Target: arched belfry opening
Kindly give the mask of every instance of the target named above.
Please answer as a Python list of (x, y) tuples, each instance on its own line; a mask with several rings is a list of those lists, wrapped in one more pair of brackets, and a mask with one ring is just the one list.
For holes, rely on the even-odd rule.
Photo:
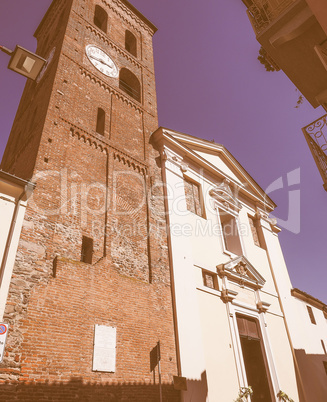
[(106, 12), (101, 6), (97, 5), (95, 6), (94, 19), (94, 24), (100, 29), (104, 32), (107, 33), (107, 28), (108, 16)]
[(126, 30), (125, 35), (125, 49), (134, 56), (137, 57), (137, 42), (136, 38), (134, 34), (128, 30)]
[(141, 102), (141, 86), (139, 81), (137, 77), (129, 70), (125, 68), (120, 69), (119, 82), (119, 87), (130, 96), (139, 102)]

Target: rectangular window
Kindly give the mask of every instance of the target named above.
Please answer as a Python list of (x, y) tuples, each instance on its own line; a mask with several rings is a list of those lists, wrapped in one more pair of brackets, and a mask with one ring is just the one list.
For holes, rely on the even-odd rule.
[(104, 135), (105, 131), (105, 112), (103, 109), (99, 108), (98, 109), (97, 115), (96, 132), (99, 134)]
[(262, 247), (260, 241), (258, 227), (258, 223), (256, 219), (250, 216), (248, 216), (250, 225), (250, 228), (252, 233), (254, 244), (259, 247)]
[(82, 241), (81, 260), (83, 262), (90, 264), (92, 264), (93, 248), (93, 239), (85, 236), (83, 236)]
[(217, 275), (212, 273), (208, 271), (202, 270), (203, 282), (203, 284), (204, 286), (209, 288), (218, 290), (218, 286)]
[(223, 240), (224, 246), (226, 251), (228, 251), (237, 255), (242, 255), (242, 249), (237, 224), (236, 217), (224, 211), (219, 209), (219, 214), (221, 226)]
[(198, 215), (202, 217), (204, 217), (204, 213), (201, 190), (200, 185), (188, 179), (184, 178), (184, 184), (185, 194), (187, 209), (193, 213)]
[(308, 313), (311, 321), (311, 323), (316, 325), (316, 321), (314, 316), (312, 308), (309, 306), (307, 306)]

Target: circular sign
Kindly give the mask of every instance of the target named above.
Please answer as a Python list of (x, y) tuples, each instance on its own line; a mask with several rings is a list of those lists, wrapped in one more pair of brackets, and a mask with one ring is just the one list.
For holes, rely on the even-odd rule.
[(0, 335), (4, 335), (5, 334), (7, 330), (7, 326), (3, 324), (0, 324)]
[(89, 60), (94, 66), (96, 68), (103, 74), (109, 77), (117, 78), (119, 74), (119, 70), (111, 58), (104, 51), (97, 47), (92, 45), (86, 45), (86, 54)]

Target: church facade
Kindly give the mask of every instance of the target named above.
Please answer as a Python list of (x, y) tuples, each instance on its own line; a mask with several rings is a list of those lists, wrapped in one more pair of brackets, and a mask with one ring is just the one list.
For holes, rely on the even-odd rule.
[(252, 401), (276, 401), (280, 391), (299, 401), (299, 395), (293, 351), (283, 308), (282, 300), (290, 297), (291, 284), (279, 244), (277, 223), (267, 216), (276, 206), (224, 146), (160, 127), (151, 137), (160, 150), (166, 193), (166, 207), (169, 219), (169, 240), (177, 322), (177, 328), (182, 374), (188, 378), (203, 379), (203, 386), (199, 383), (187, 390), (191, 395), (198, 394), (197, 400), (205, 400), (202, 395), (207, 392), (209, 401), (233, 401), (239, 389), (251, 386), (253, 391)]

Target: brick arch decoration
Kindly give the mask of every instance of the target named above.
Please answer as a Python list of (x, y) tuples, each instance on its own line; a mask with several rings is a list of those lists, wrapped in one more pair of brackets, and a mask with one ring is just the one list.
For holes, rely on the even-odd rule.
[(140, 69), (142, 68), (141, 64), (129, 53), (124, 49), (116, 45), (103, 34), (97, 30), (97, 29), (90, 25), (86, 25), (86, 29), (87, 29), (91, 32), (107, 46), (109, 46), (118, 53), (128, 59), (132, 64)]
[(70, 133), (72, 137), (76, 137), (79, 140), (98, 150), (107, 154), (108, 155), (110, 150), (113, 150), (113, 156), (114, 160), (121, 162), (131, 168), (138, 173), (145, 177), (147, 174), (147, 166), (129, 155), (118, 149), (107, 144), (101, 144), (99, 140), (92, 138), (87, 132), (76, 127), (70, 127)]

